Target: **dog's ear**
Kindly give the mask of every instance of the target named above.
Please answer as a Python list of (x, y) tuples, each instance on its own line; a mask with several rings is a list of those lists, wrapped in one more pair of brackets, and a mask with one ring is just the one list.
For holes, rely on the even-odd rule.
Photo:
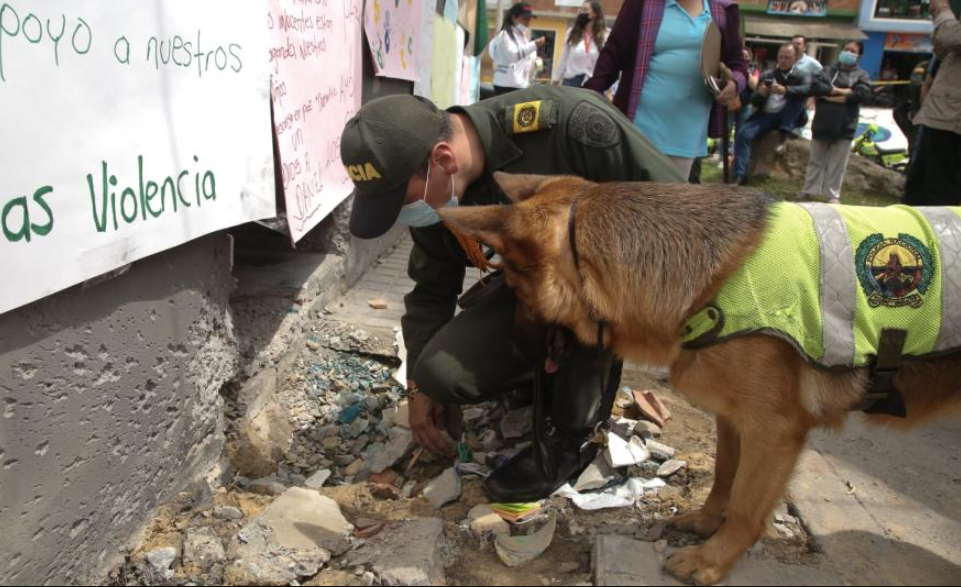
[(493, 176), (495, 181), (503, 192), (515, 203), (526, 200), (538, 192), (540, 186), (550, 178), (549, 176), (516, 174), (511, 174), (500, 172), (494, 172)]
[(508, 220), (514, 212), (511, 206), (497, 205), (483, 206), (446, 207), (437, 211), (443, 220), (458, 230), (489, 246), (498, 252), (503, 252), (505, 243)]

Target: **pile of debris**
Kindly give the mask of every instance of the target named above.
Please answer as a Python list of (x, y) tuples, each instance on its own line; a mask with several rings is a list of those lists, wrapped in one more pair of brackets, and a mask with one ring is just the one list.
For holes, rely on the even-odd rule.
[(445, 565), (451, 560), (452, 538), (465, 536), (494, 551), (504, 564), (512, 568), (537, 558), (550, 546), (561, 522), (572, 536), (578, 532), (572, 505), (580, 511), (632, 507), (657, 509), (680, 495), (682, 490), (667, 483), (682, 476), (686, 463), (675, 459), (675, 450), (660, 441), (662, 429), (671, 414), (652, 393), (620, 389), (603, 449), (589, 468), (550, 498), (530, 504), (483, 504), (477, 482), (532, 444), (532, 409), (514, 396), (465, 408), (455, 442), (459, 454), (453, 464), (441, 462), (414, 446), (396, 351), (355, 328), (324, 326), (313, 333), (277, 398), (295, 425), (293, 441), (274, 475), (254, 480), (238, 477), (227, 487), (218, 489), (206, 508), (173, 507), (167, 522), (158, 522), (115, 580), (116, 584), (242, 584), (293, 585), (311, 581), (315, 584), (443, 584)]

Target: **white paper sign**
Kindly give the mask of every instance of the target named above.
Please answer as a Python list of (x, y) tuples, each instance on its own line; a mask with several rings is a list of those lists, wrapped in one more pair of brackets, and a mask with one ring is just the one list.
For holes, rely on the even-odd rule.
[(276, 215), (269, 115), (269, 81), (263, 6), (226, 0), (160, 0), (131, 2), (47, 0), (43, 2), (14, 1), (0, 4), (0, 188), (0, 313), (216, 230)]

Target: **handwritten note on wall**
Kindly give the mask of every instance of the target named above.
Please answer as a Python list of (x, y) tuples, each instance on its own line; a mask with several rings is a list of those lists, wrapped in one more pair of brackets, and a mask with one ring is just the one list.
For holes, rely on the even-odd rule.
[(0, 163), (0, 314), (127, 264), (223, 228), (276, 215), (270, 131), (266, 33), (263, 29), (263, 9), (229, 0), (157, 0), (148, 4), (93, 0), (81, 3), (65, 0), (0, 2)]
[(271, 0), (267, 19), (271, 45), (270, 58), (275, 129), (279, 144), (287, 214), (292, 240), (297, 242), (351, 194), (352, 186), (340, 159), (340, 135), (345, 124), (361, 106), (361, 18), (362, 0)]
[(366, 0), (364, 27), (372, 54), (376, 74), (379, 76), (418, 81), (417, 57), (420, 46), (419, 38), (422, 19), (421, 2), (426, 0)]

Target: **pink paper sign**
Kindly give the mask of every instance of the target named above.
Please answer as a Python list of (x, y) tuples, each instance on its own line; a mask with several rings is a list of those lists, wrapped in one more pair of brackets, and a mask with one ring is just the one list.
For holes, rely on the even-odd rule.
[(293, 243), (297, 242), (348, 197), (353, 188), (340, 159), (340, 136), (345, 124), (361, 107), (361, 18), (362, 0), (270, 0), (267, 22), (270, 34), (271, 91), (274, 113), (274, 126), (279, 146), (288, 223)]

